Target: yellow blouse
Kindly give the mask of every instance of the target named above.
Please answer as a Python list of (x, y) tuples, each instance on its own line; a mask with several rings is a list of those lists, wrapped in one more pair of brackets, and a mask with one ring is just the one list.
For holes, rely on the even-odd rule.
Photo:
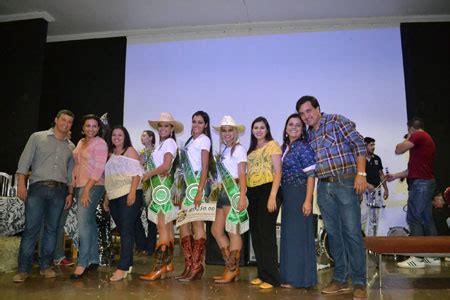
[(273, 170), (272, 155), (277, 154), (281, 155), (282, 153), (281, 149), (278, 143), (274, 139), (262, 147), (253, 151), (248, 155), (247, 176), (247, 187), (253, 187), (268, 183), (273, 181)]

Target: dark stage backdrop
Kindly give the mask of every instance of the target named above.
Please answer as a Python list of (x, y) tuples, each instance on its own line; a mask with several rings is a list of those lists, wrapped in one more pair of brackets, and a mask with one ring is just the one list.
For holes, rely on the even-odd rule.
[(123, 123), (123, 110), (125, 75), (126, 47), (126, 37), (118, 38), (112, 38), (48, 43), (44, 65), (44, 76), (41, 101), (39, 112), (39, 130), (50, 128), (57, 112), (62, 109), (68, 109), (74, 112), (76, 117), (72, 130), (72, 140), (75, 144), (81, 136), (80, 117), (91, 112), (100, 115), (108, 111), (110, 125)]
[(2, 143), (0, 147), (0, 171), (14, 174), (17, 169), (17, 163), (23, 148), (30, 134), (37, 129), (42, 81), (47, 31), (47, 22), (41, 18), (31, 20), (0, 23), (0, 118), (3, 125)]
[(445, 21), (440, 23), (409, 23), (401, 24), (401, 33), (404, 67), (408, 118), (416, 116), (423, 118), (425, 123), (425, 130), (431, 134), (437, 146), (437, 154), (435, 166), (435, 173), (438, 186), (440, 190), (450, 185), (450, 73), (450, 23)]

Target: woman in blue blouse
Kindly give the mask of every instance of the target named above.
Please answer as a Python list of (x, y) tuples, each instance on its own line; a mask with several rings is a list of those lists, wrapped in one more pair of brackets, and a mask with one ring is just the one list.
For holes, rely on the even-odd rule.
[(283, 196), (282, 213), (280, 267), (280, 271), (282, 287), (289, 288), (308, 288), (317, 285), (317, 279), (314, 232), (312, 213), (312, 202), (314, 186), (314, 177), (315, 165), (314, 152), (308, 143), (302, 138), (303, 124), (299, 115), (296, 113), (289, 116), (286, 122), (283, 134), (282, 179), (282, 192)]

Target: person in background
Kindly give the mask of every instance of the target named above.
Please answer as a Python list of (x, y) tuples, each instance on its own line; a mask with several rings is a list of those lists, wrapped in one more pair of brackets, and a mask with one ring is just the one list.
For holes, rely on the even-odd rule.
[(111, 212), (113, 219), (116, 224), (120, 234), (120, 258), (116, 270), (110, 278), (110, 281), (120, 281), (127, 277), (129, 271), (133, 264), (133, 250), (135, 242), (135, 236), (137, 219), (140, 217), (141, 208), (143, 204), (143, 194), (141, 181), (144, 171), (139, 159), (139, 154), (132, 146), (129, 134), (125, 127), (119, 125), (112, 128), (109, 140), (109, 148), (110, 156), (105, 166), (105, 187), (107, 194), (103, 203), (104, 209)]
[(280, 277), (278, 267), (278, 255), (276, 239), (276, 222), (279, 210), (280, 200), (278, 195), (281, 179), (281, 149), (278, 143), (272, 137), (268, 121), (263, 117), (258, 117), (252, 122), (250, 147), (247, 153), (248, 158), (247, 177), (247, 196), (249, 200), (249, 205), (248, 209), (250, 220), (250, 230), (252, 242), (257, 262), (258, 277), (252, 280), (250, 284), (257, 285), (263, 289), (269, 289), (275, 287), (280, 286)]
[(383, 196), (384, 200), (387, 200), (389, 196), (389, 192), (385, 178), (385, 175), (383, 171), (383, 165), (380, 157), (374, 153), (375, 149), (375, 139), (369, 137), (365, 137), (364, 140), (366, 147), (366, 159), (367, 187), (370, 193), (381, 184), (383, 186), (384, 192)]
[[(146, 255), (151, 256), (154, 252), (156, 244), (157, 236), (157, 231), (156, 224), (148, 220), (148, 216), (147, 211), (148, 206), (151, 201), (151, 194), (152, 190), (149, 182), (145, 182), (143, 187), (144, 195), (144, 204), (142, 208), (145, 212), (145, 216), (147, 217), (147, 235), (145, 235), (145, 230), (141, 218), (137, 219), (136, 230), (136, 251), (138, 255)], [(155, 142), (155, 135), (153, 131), (149, 130), (144, 130), (141, 135), (141, 142), (144, 147), (139, 153), (141, 162), (146, 170), (148, 157), (151, 155), (154, 150)]]
[(433, 206), (432, 210), (432, 214), (435, 225), (437, 230), (437, 234), (440, 236), (450, 236), (450, 229), (449, 225), (450, 221), (450, 210), (449, 203), (446, 202), (444, 198), (443, 193), (439, 192), (436, 192), (433, 198), (432, 206)]
[[(396, 145), (395, 153), (399, 155), (409, 151), (408, 169), (394, 174), (387, 175), (387, 180), (392, 181), (401, 178), (407, 178), (409, 195), (407, 205), (407, 211), (406, 220), (409, 226), (411, 236), (436, 236), (437, 232), (432, 215), (432, 201), (436, 186), (433, 167), (436, 151), (435, 143), (432, 138), (424, 129), (424, 124), (422, 119), (415, 117), (407, 122), (408, 129), (408, 133), (405, 140)], [(425, 268), (425, 265), (436, 266), (440, 265), (440, 259), (428, 257), (424, 258), (425, 259), (412, 256), (405, 261), (397, 263), (397, 266), (403, 268)]]
[[(74, 114), (68, 110), (60, 110), (54, 120), (55, 126), (48, 130), (36, 132), (31, 135), (21, 155), (18, 165), (18, 187), (17, 194), (19, 198), (25, 202), (25, 228), (22, 234), (18, 260), (18, 273), (12, 278), (15, 283), (23, 282), (29, 277), (32, 267), (35, 245), (39, 235), (40, 229), (43, 223), (44, 231), (41, 243), (41, 249), (39, 261), (40, 269), (40, 274), (47, 278), (56, 278), (56, 273), (52, 267), (58, 228), (63, 209), (71, 207), (73, 199), (73, 191), (71, 183), (73, 163), (72, 152), (75, 146), (68, 138), (74, 119)], [(32, 173), (29, 179), (29, 188), (26, 187), (26, 177), (31, 167)]]
[[(389, 193), (383, 170), (383, 167), (381, 159), (378, 155), (374, 154), (375, 148), (375, 139), (369, 137), (365, 137), (364, 142), (366, 146), (366, 157), (367, 189), (363, 195), (364, 200), (361, 204), (361, 220), (364, 231), (367, 236), (376, 236), (377, 232), (380, 208), (385, 207), (384, 201), (388, 199)], [(381, 196), (381, 185), (384, 190), (383, 196)]]

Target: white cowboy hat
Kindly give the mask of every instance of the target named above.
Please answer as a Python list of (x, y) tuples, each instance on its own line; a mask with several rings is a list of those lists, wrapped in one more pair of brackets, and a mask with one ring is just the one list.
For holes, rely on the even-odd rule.
[(220, 131), (221, 127), (224, 126), (231, 126), (236, 128), (238, 132), (242, 133), (243, 132), (245, 131), (245, 126), (241, 124), (237, 124), (233, 118), (231, 116), (227, 115), (222, 118), (221, 123), (217, 126), (213, 126), (214, 129), (218, 131)]
[(162, 112), (161, 111), (159, 120), (149, 120), (148, 122), (151, 127), (155, 129), (158, 129), (158, 123), (163, 123), (161, 122), (169, 123), (173, 126), (175, 133), (179, 133), (182, 132), (184, 127), (182, 123), (175, 120), (172, 115), (168, 112)]

